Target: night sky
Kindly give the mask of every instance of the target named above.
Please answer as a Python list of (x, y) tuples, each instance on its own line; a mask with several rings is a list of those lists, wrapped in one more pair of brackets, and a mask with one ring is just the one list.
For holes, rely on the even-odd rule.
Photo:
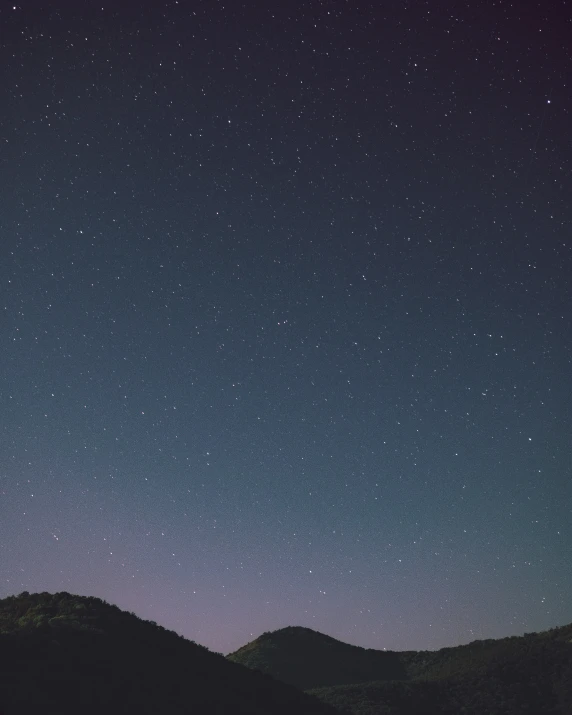
[(267, 630), (299, 624), (368, 648), (429, 649), (555, 627), (572, 621), (572, 11), (566, 2), (233, 2), (102, 2), (1, 3), (0, 21), (0, 597), (27, 591), (61, 591), (98, 596), (218, 651), (230, 652)]

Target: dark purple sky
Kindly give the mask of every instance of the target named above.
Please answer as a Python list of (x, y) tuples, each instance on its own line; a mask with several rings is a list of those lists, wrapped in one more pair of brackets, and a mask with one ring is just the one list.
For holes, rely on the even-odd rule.
[(24, 591), (62, 590), (101, 597), (221, 652), (233, 650), (264, 631), (299, 624), (369, 648), (424, 649), (544, 629), (572, 621), (571, 261), (571, 16), (566, 3), (306, 2), (209, 2), (5, 3), (0, 7), (0, 297), (2, 336), (0, 362), (0, 597)]

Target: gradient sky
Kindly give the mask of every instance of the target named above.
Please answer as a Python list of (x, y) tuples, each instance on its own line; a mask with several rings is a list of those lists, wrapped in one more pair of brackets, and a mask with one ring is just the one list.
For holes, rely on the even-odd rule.
[(232, 651), (266, 630), (302, 624), (351, 643), (373, 648), (428, 649), (555, 627), (572, 621), (572, 243), (572, 56), (570, 7), (564, 3), (316, 2), (3, 3), (0, 12), (0, 597), (24, 591), (63, 591), (98, 596), (220, 652)]

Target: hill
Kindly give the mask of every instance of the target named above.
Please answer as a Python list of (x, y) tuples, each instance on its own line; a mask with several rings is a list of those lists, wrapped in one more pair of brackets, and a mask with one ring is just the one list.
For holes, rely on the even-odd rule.
[(572, 711), (572, 625), (541, 633), (495, 640), (477, 641), (467, 645), (435, 651), (410, 651), (402, 652), (380, 651), (352, 646), (306, 628), (288, 628), (265, 634), (228, 656), (230, 660), (252, 667), (311, 692), (327, 703), (356, 715), (451, 715), (461, 713), (468, 715), (524, 715), (570, 715)]
[(52, 714), (65, 715), (103, 715), (142, 715), (162, 713), (167, 715), (232, 713), (238, 715), (285, 715), (294, 712), (307, 715), (331, 715), (332, 709), (316, 699), (270, 677), (250, 670), (153, 623), (144, 621), (99, 599), (75, 596), (67, 593), (24, 594), (0, 600), (0, 715)]
[(272, 675), (274, 677), (303, 689), (333, 685), (357, 683), (374, 680), (407, 680), (408, 675), (399, 653), (388, 651), (367, 650), (363, 648), (346, 644), (321, 633), (302, 627), (287, 627), (271, 633), (266, 633), (228, 656), (229, 660)]

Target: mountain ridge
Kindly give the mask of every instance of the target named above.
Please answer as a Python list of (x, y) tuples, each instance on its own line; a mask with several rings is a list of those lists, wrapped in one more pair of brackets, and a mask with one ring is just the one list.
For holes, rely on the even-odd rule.
[(431, 651), (378, 651), (348, 644), (303, 627), (289, 627), (265, 633), (228, 656), (231, 660), (259, 670), (314, 694), (340, 710), (358, 715), (405, 715), (409, 713), (433, 715), (456, 715), (461, 712), (473, 715), (521, 715), (526, 712), (532, 715), (570, 715), (572, 711), (572, 623), (546, 631), (498, 639), (477, 640), (468, 644)]
[(572, 624), (537, 633), (472, 643), (433, 651), (381, 651), (348, 644), (303, 626), (292, 626), (265, 633), (226, 657), (97, 598), (64, 593), (25, 593), (0, 600), (0, 715), (29, 715), (39, 712), (75, 715), (80, 707), (83, 715), (156, 715), (157, 711), (169, 715), (209, 714), (258, 715), (338, 715), (486, 715), (570, 715), (572, 711)]

